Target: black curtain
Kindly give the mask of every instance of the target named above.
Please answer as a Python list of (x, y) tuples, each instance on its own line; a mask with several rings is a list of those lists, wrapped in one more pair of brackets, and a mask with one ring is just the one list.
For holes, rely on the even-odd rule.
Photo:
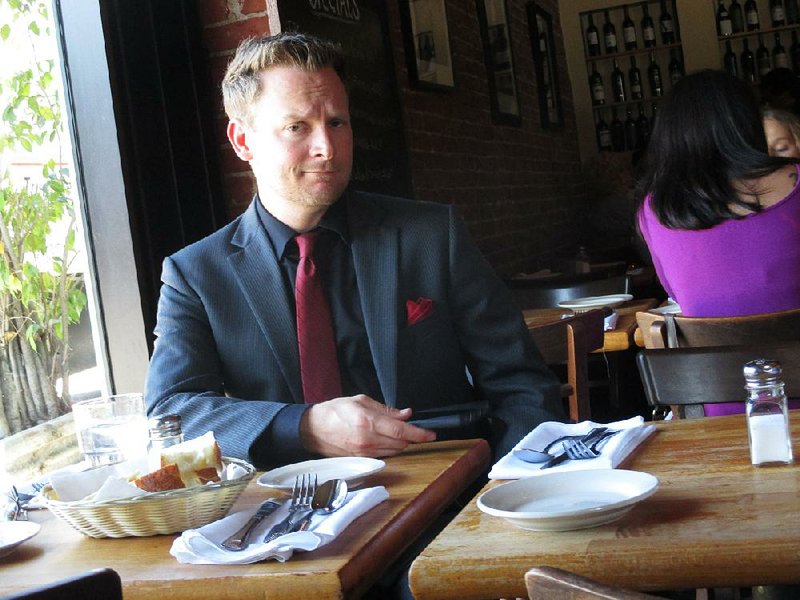
[(152, 353), (153, 334), (160, 283), (161, 264), (164, 257), (216, 230), (226, 221), (219, 163), (213, 129), (215, 91), (207, 71), (206, 54), (201, 41), (201, 29), (196, 0), (108, 0), (100, 3), (109, 63), (110, 80), (135, 257), (149, 349)]

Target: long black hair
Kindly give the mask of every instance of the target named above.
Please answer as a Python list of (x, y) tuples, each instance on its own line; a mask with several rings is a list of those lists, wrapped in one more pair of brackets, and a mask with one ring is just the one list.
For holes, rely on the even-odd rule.
[(754, 180), (767, 175), (796, 160), (769, 156), (757, 97), (746, 83), (722, 71), (702, 70), (681, 78), (658, 106), (658, 113), (652, 134), (638, 174), (636, 195), (641, 204), (647, 194), (652, 194), (652, 207), (661, 224), (671, 228), (696, 230), (709, 228), (726, 220), (742, 217), (731, 208), (737, 205), (749, 212), (759, 212), (760, 204), (741, 199), (735, 185), (742, 180)]

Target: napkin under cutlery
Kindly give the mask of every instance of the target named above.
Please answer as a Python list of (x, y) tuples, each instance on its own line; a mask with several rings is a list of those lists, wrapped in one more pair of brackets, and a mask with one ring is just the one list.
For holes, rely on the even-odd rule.
[(527, 463), (513, 456), (513, 451), (501, 458), (492, 468), (489, 474), (489, 479), (516, 479), (559, 471), (591, 469), (607, 469), (616, 467), (643, 441), (656, 430), (653, 425), (645, 425), (642, 416), (605, 424), (587, 421), (575, 424), (568, 424), (557, 422), (544, 422), (523, 438), (514, 448), (544, 449), (553, 441), (564, 436), (581, 436), (587, 434), (593, 428), (603, 426), (620, 432), (607, 440), (599, 449), (602, 453), (595, 459), (569, 460), (559, 465), (542, 470), (542, 463)]
[(185, 531), (173, 543), (170, 552), (180, 563), (195, 564), (249, 564), (268, 559), (274, 559), (283, 562), (289, 559), (296, 550), (312, 551), (330, 542), (354, 520), (387, 499), (389, 495), (384, 486), (378, 486), (349, 492), (344, 506), (333, 513), (314, 515), (307, 530), (287, 534), (267, 543), (262, 542), (266, 532), (288, 514), (289, 500), (285, 501), (282, 506), (259, 524), (251, 537), (251, 544), (242, 551), (229, 551), (219, 545), (233, 532), (239, 529), (254, 513), (257, 507), (234, 513), (200, 528)]

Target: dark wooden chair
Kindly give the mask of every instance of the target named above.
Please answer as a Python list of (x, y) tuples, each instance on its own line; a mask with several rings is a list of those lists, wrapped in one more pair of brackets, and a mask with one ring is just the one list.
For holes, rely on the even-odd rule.
[(91, 570), (85, 573), (3, 597), (7, 600), (123, 600), (122, 589), (120, 577), (117, 572), (109, 568)]
[(645, 349), (638, 354), (637, 363), (648, 403), (654, 407), (670, 406), (676, 418), (695, 418), (704, 416), (703, 405), (724, 402), (746, 401), (742, 368), (746, 362), (759, 358), (776, 359), (782, 364), (787, 397), (800, 397), (800, 342), (779, 341), (756, 343), (746, 345), (685, 348)]
[(637, 319), (646, 348), (664, 348), (738, 345), (766, 341), (791, 341), (800, 339), (800, 309), (733, 317), (688, 317), (677, 315), (659, 315), (652, 313), (637, 313)]
[(545, 363), (552, 366), (566, 366), (566, 380), (562, 385), (561, 396), (567, 400), (569, 417), (575, 423), (591, 418), (588, 371), (588, 359), (591, 352), (603, 346), (604, 326), (604, 318), (612, 312), (606, 308), (576, 314), (568, 318), (529, 328), (530, 334), (543, 356)]
[(597, 599), (612, 600), (646, 600), (655, 599), (659, 597), (606, 585), (561, 569), (544, 566), (532, 568), (525, 573), (525, 581), (529, 600), (593, 600)]

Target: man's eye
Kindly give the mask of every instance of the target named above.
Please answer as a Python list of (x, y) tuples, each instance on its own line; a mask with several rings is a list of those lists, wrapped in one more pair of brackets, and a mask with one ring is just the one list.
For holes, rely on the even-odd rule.
[(346, 121), (343, 119), (335, 119), (330, 122), (331, 126), (336, 128), (343, 127), (346, 125)]
[(298, 123), (294, 123), (292, 124), (291, 124), (286, 127), (287, 131), (292, 132), (298, 132), (302, 129), (302, 125)]

